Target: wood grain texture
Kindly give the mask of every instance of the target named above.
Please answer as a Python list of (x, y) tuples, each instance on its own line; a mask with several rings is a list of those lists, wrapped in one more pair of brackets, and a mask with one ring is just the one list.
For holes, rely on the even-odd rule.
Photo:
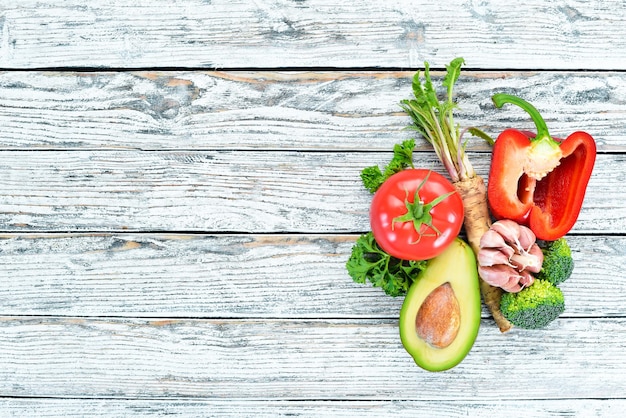
[(386, 417), (413, 418), (417, 414), (434, 418), (458, 418), (470, 416), (476, 418), (491, 418), (495, 416), (522, 416), (527, 418), (582, 417), (622, 418), (626, 403), (622, 400), (569, 399), (565, 400), (502, 400), (495, 402), (467, 401), (375, 401), (330, 400), (318, 401), (277, 400), (207, 399), (131, 400), (124, 399), (0, 399), (0, 409), (10, 416), (36, 416), (42, 418), (100, 416), (182, 417), (263, 418), (288, 417), (313, 418), (325, 417), (344, 418), (350, 417), (369, 418), (382, 418)]
[[(340, 318), (349, 319), (383, 318), (397, 321), (403, 298), (389, 298), (379, 289), (354, 283), (346, 272), (345, 265), (356, 237), (352, 235), (250, 235), (86, 234), (12, 235), (0, 236), (0, 275), (3, 279), (0, 295), (3, 316), (48, 315), (78, 317), (220, 318), (253, 319), (271, 318), (292, 319)], [(623, 267), (626, 263), (626, 239), (622, 237), (592, 236), (571, 236), (569, 240), (576, 266), (571, 278), (561, 286), (566, 299), (564, 318), (626, 318), (626, 283), (623, 279)], [(485, 310), (483, 318), (491, 318)]]
[[(0, 416), (78, 416), (389, 417), (428, 416), (621, 417), (625, 409), (626, 291), (623, 268), (626, 263), (626, 123), (626, 3), (621, 1), (525, 0), (514, 3), (470, 0), (381, 2), (358, 0), (342, 4), (328, 0), (164, 0), (106, 1), (0, 0), (0, 235)], [(458, 55), (468, 62), (456, 89), (460, 108), (455, 119), (464, 127), (475, 125), (495, 136), (507, 127), (533, 128), (527, 115), (511, 106), (496, 111), (489, 98), (498, 91), (520, 95), (538, 107), (555, 137), (583, 129), (595, 136), (600, 153), (579, 220), (569, 238), (577, 268), (563, 287), (567, 311), (545, 330), (500, 333), (485, 309), (478, 339), (468, 357), (454, 369), (438, 374), (421, 371), (402, 347), (397, 325), (402, 298), (389, 298), (378, 289), (353, 283), (344, 266), (357, 235), (367, 230), (370, 196), (361, 186), (358, 173), (364, 167), (389, 161), (392, 145), (411, 136), (397, 102), (410, 96), (413, 70), (430, 61), (439, 80), (445, 64)], [(467, 145), (479, 174), (487, 177), (490, 148), (472, 138)], [(417, 165), (442, 170), (429, 146), (418, 140)]]
[[(362, 186), (358, 173), (365, 167), (376, 164), (385, 165), (391, 157), (389, 153), (248, 152), (160, 152), (104, 151), (48, 152), (0, 151), (0, 224), (4, 231), (178, 231), (272, 233), (279, 232), (334, 233), (370, 230), (368, 215), (371, 196)], [(623, 154), (605, 154), (598, 157), (584, 205), (573, 231), (580, 233), (626, 232), (626, 218), (624, 214), (625, 190), (620, 182), (626, 167)], [(432, 151), (415, 155), (416, 166), (443, 171), (442, 166)], [(490, 154), (470, 154), (477, 172), (487, 178)]]
[[(0, 149), (73, 149), (210, 150), (236, 149), (269, 150), (369, 150), (386, 151), (413, 134), (403, 129), (411, 122), (399, 107), (400, 100), (410, 98), (412, 72), (153, 72), (60, 72), (19, 71), (0, 73)], [(455, 119), (464, 128), (476, 125), (494, 137), (507, 128), (535, 129), (530, 118), (518, 108), (510, 105), (499, 111), (491, 102), (491, 95), (500, 92), (515, 94), (533, 103), (543, 114), (553, 135), (564, 137), (577, 130), (585, 130), (594, 136), (602, 152), (622, 152), (626, 150), (623, 140), (625, 134), (626, 74), (615, 72), (487, 72), (464, 71), (455, 91), (459, 106)], [(470, 138), (468, 149), (485, 151), (489, 149), (483, 141)], [(427, 150), (430, 146), (418, 137), (418, 149)], [(443, 74), (434, 72), (435, 81), (439, 83)]]
[(618, 0), (596, 1), (562, 0), (548, 4), (539, 0), (530, 0), (513, 3), (459, 0), (442, 2), (406, 1), (387, 2), (360, 0), (341, 5), (331, 0), (290, 1), (286, 0), (251, 0), (135, 1), (132, 6), (125, 2), (93, 1), (86, 5), (80, 1), (23, 0), (19, 2), (4, 2), (0, 8), (0, 65), (5, 68), (65, 67), (72, 66), (137, 68), (142, 67), (266, 68), (293, 67), (417, 67), (426, 59), (441, 68), (451, 59), (451, 54), (462, 56), (475, 68), (554, 69), (602, 69), (621, 70), (626, 68), (626, 11), (624, 3)]
[[(462, 363), (450, 371), (439, 373), (426, 372), (417, 367), (400, 342), (396, 320), (256, 320), (170, 320), (22, 318), (0, 319), (0, 393), (7, 396), (64, 397), (120, 397), (125, 398), (200, 397), (249, 399), (340, 400), (373, 400), (377, 399), (483, 401), (575, 398), (622, 399), (624, 392), (623, 370), (614, 366), (622, 363), (625, 346), (626, 319), (558, 319), (546, 330), (502, 333), (495, 327), (483, 326), (471, 352)], [(502, 385), (495, 391), (493, 382), (500, 382), (503, 375), (515, 376), (516, 385)]]

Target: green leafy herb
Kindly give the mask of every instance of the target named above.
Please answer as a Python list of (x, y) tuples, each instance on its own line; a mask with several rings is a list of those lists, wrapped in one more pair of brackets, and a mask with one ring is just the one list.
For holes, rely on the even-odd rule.
[(403, 141), (401, 144), (394, 144), (393, 157), (382, 172), (378, 166), (367, 167), (361, 171), (361, 178), (366, 189), (368, 189), (371, 193), (375, 193), (384, 182), (386, 180), (394, 174), (403, 170), (409, 167), (413, 168), (413, 150), (415, 146), (415, 141), (412, 139)]
[(468, 132), (474, 136), (478, 137), (486, 141), (489, 145), (493, 146), (495, 144), (495, 140), (490, 136), (483, 131), (479, 129), (474, 127), (469, 127), (471, 128), (467, 128), (467, 132)]
[[(412, 82), (412, 86), (415, 99), (401, 101), (400, 105), (412, 119), (414, 123), (407, 128), (418, 131), (432, 146), (454, 183), (475, 177), (476, 173), (465, 153), (465, 145), (462, 141), (462, 133), (453, 118), (453, 111), (458, 106), (453, 100), (453, 87), (459, 78), (464, 59), (459, 57), (451, 61), (446, 67), (447, 73), (441, 84), (446, 88), (446, 100), (439, 101), (430, 74), (429, 64), (425, 62), (424, 81), (422, 82), (420, 70), (416, 72)], [(466, 132), (484, 139), (489, 138), (487, 142), (494, 143), (488, 135), (476, 128), (470, 128)]]
[(376, 242), (371, 231), (359, 237), (352, 249), (352, 253), (346, 264), (347, 271), (354, 281), (361, 284), (365, 284), (369, 281), (374, 287), (380, 287), (388, 295), (394, 297), (406, 294), (409, 288), (420, 272), (426, 268), (426, 261), (416, 261), (402, 260), (392, 257), (381, 249)]

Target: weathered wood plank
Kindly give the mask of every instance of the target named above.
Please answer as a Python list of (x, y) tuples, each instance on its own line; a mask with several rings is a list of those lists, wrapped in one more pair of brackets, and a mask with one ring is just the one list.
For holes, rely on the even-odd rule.
[(363, 0), (342, 4), (329, 0), (301, 1), (197, 0), (181, 2), (136, 0), (132, 6), (125, 2), (93, 1), (87, 6), (81, 1), (22, 0), (18, 2), (4, 2), (0, 8), (0, 65), (5, 68), (85, 66), (100, 67), (126, 67), (187, 66), (208, 68), (312, 66), (351, 67), (415, 67), (427, 59), (441, 67), (450, 60), (450, 53), (464, 56), (473, 68), (557, 69), (626, 69), (626, 8), (622, 1), (585, 1), (569, 0), (550, 3), (536, 0), (515, 3), (451, 1), (442, 2), (414, 1), (386, 2)]
[[(626, 259), (625, 155), (626, 52), (626, 4), (618, 1), (496, 2), (370, 2), (219, 0), (104, 2), (25, 0), (0, 4), (0, 68), (251, 68), (250, 72), (169, 71), (93, 72), (8, 71), (0, 74), (0, 231), (6, 232), (0, 239), (0, 410), (9, 415), (36, 416), (134, 415), (307, 416), (414, 416), (416, 410), (427, 416), (621, 416), (626, 406), (623, 368), (626, 328), (624, 266)], [(416, 68), (427, 60), (440, 69), (455, 55), (465, 56), (471, 69), (459, 80), (459, 124), (480, 126), (492, 135), (509, 126), (532, 127), (525, 115), (514, 109), (495, 111), (488, 98), (500, 90), (527, 97), (542, 111), (555, 136), (583, 129), (595, 135), (601, 152), (583, 212), (571, 238), (577, 269), (564, 287), (567, 312), (546, 331), (499, 333), (485, 311), (478, 341), (466, 361), (452, 371), (434, 375), (417, 369), (400, 344), (396, 322), (401, 299), (390, 299), (374, 288), (353, 284), (343, 268), (357, 232), (366, 230), (369, 195), (361, 189), (357, 175), (364, 166), (385, 163), (392, 145), (408, 136), (397, 102), (409, 95), (411, 72), (332, 71), (320, 72), (253, 72), (254, 68)], [(488, 168), (487, 146), (471, 140), (472, 159), (483, 176)], [(419, 164), (440, 169), (431, 152), (417, 154)], [(517, 376), (512, 384), (502, 383), (502, 376)]]
[[(410, 137), (411, 133), (403, 129), (410, 123), (397, 104), (410, 96), (412, 72), (188, 72), (76, 73), (22, 72), (0, 72), (0, 149), (23, 149), (130, 148), (148, 150), (290, 149), (297, 150), (390, 150), (394, 144)], [(477, 126), (494, 136), (508, 127), (534, 128), (528, 116), (512, 105), (498, 111), (491, 102), (491, 96), (498, 92), (509, 92), (528, 99), (542, 112), (554, 136), (565, 136), (577, 130), (586, 130), (595, 137), (600, 151), (625, 152), (626, 120), (626, 73), (541, 72), (537, 73), (468, 71), (463, 73), (456, 90), (460, 108), (457, 112), (457, 121), (462, 127)], [(489, 150), (483, 141), (471, 139), (468, 146), (472, 150)], [(425, 141), (417, 141), (420, 149), (429, 149)]]
[[(5, 396), (56, 397), (120, 397), (124, 398), (197, 397), (250, 399), (341, 400), (378, 400), (387, 399), (422, 400), (487, 401), (541, 399), (623, 399), (625, 385), (621, 365), (625, 346), (626, 319), (559, 319), (547, 329), (533, 332), (523, 331), (502, 334), (493, 326), (482, 327), (475, 345), (465, 361), (450, 371), (437, 374), (420, 370), (401, 346), (396, 320), (312, 320), (308, 321), (252, 320), (130, 320), (39, 318), (13, 318), (0, 319), (0, 394)], [(515, 376), (515, 385), (500, 384), (495, 390), (493, 382), (501, 382), (502, 376)]]
[[(44, 152), (6, 151), (0, 153), (0, 223), (3, 231), (146, 231), (253, 232), (284, 232), (337, 233), (369, 230), (368, 214), (371, 197), (360, 184), (359, 172), (367, 165), (388, 163), (391, 153), (242, 152), (155, 152), (109, 151)], [(588, 189), (586, 201), (574, 231), (588, 233), (626, 233), (626, 219), (624, 208), (626, 190), (622, 187), (625, 167), (623, 154), (600, 154)], [(443, 170), (432, 151), (414, 156), (417, 166)], [(470, 154), (478, 172), (487, 176), (490, 154)]]
[[(345, 318), (375, 318), (398, 319), (402, 298), (391, 298), (369, 285), (354, 284), (346, 272), (345, 265), (356, 236), (344, 235), (305, 236), (275, 235), (175, 235), (159, 234), (85, 235), (28, 234), (0, 236), (0, 277), (4, 278), (0, 291), (0, 315), (34, 315), (90, 317), (95, 316), (185, 318), (282, 318), (286, 319)], [(566, 298), (566, 310), (562, 317), (626, 317), (626, 282), (623, 278), (623, 267), (626, 263), (626, 237), (570, 236), (569, 240), (576, 266), (572, 277), (561, 286)], [(490, 318), (486, 310), (482, 317)]]
[(583, 417), (622, 418), (626, 405), (626, 401), (619, 399), (602, 400), (590, 399), (526, 400), (502, 400), (495, 402), (467, 401), (460, 402), (450, 401), (404, 401), (395, 399), (390, 401), (348, 401), (344, 400), (304, 401), (217, 399), (128, 400), (124, 399), (19, 399), (0, 399), (0, 409), (10, 416), (51, 417), (120, 416), (160, 417), (165, 415), (173, 417), (204, 417), (263, 418), (286, 417), (317, 418), (324, 416), (338, 418), (382, 418), (387, 417), (410, 418), (415, 417), (417, 411), (423, 416), (434, 418), (445, 418), (510, 416), (533, 418), (560, 417)]

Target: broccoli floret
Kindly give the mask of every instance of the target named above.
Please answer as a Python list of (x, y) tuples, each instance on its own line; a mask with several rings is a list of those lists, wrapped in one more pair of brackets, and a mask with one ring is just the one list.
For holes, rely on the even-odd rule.
[(544, 255), (543, 265), (541, 271), (535, 276), (539, 279), (548, 281), (554, 285), (558, 285), (568, 279), (571, 275), (574, 268), (574, 262), (571, 254), (571, 250), (565, 238), (560, 238), (557, 240), (543, 244), (541, 248)]
[(565, 307), (563, 294), (560, 289), (549, 282), (545, 280), (535, 280), (532, 285), (517, 293), (503, 293), (501, 300), (501, 310), (504, 316), (515, 326), (526, 329), (538, 329), (546, 326), (564, 312)]

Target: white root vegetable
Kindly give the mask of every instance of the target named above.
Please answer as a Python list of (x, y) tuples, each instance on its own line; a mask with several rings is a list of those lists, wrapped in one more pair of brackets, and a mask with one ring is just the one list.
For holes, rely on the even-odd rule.
[[(487, 191), (484, 180), (476, 173), (465, 151), (464, 131), (493, 142), (487, 135), (476, 128), (468, 128), (461, 133), (459, 125), (454, 122), (453, 111), (457, 106), (452, 97), (453, 87), (459, 77), (464, 60), (459, 57), (452, 60), (446, 67), (446, 75), (442, 83), (447, 89), (445, 99), (440, 101), (430, 76), (428, 63), (425, 63), (424, 82), (419, 71), (414, 75), (412, 85), (415, 99), (401, 101), (401, 106), (414, 121), (410, 128), (418, 132), (432, 145), (435, 152), (443, 164), (462, 200), (465, 211), (464, 224), (468, 241), (474, 252), (478, 253), (480, 240), (483, 234), (488, 231), (491, 224), (487, 202)], [(485, 280), (480, 280), (481, 293), (485, 302), (501, 332), (505, 332), (511, 329), (512, 325), (500, 311), (501, 288), (489, 285)]]

